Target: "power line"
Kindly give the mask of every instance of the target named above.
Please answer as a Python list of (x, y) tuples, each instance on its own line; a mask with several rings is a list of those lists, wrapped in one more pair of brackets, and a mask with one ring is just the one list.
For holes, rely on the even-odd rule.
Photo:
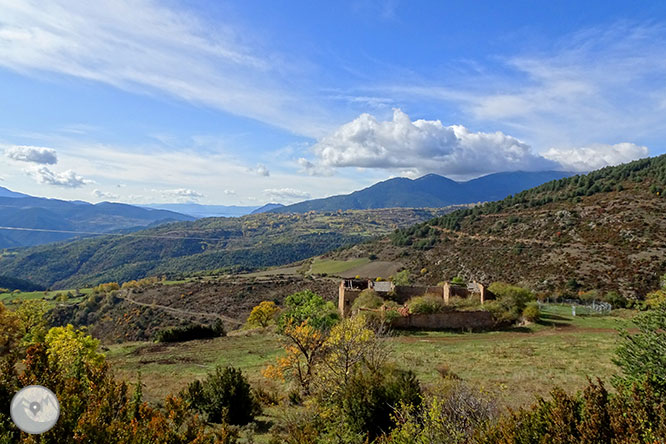
[(0, 230), (22, 231), (29, 232), (46, 232), (50, 233), (73, 234), (100, 236), (116, 236), (120, 237), (124, 236), (129, 237), (154, 238), (161, 239), (186, 240), (218, 241), (228, 240), (225, 238), (213, 238), (199, 237), (177, 236), (153, 235), (134, 233), (115, 233), (93, 232), (82, 231), (64, 230), (43, 229), (20, 227), (12, 227), (0, 226)]

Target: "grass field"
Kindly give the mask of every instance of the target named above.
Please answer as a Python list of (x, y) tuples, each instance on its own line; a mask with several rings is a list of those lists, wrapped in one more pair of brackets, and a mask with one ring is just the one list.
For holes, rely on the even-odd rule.
[(13, 306), (25, 300), (43, 300), (50, 304), (55, 304), (57, 295), (62, 294), (66, 294), (70, 291), (75, 296), (67, 299), (67, 303), (77, 303), (82, 301), (84, 297), (93, 290), (88, 288), (79, 290), (80, 295), (76, 296), (76, 290), (41, 291), (11, 293), (0, 293), (0, 302), (8, 306)]
[[(617, 329), (631, 326), (632, 311), (620, 311), (610, 316), (572, 317), (570, 307), (548, 306), (540, 323), (505, 331), (469, 333), (435, 332), (402, 332), (388, 339), (393, 358), (400, 367), (414, 370), (423, 384), (433, 383), (440, 377), (437, 368), (444, 364), (462, 379), (496, 394), (503, 405), (515, 407), (531, 402), (535, 395), (546, 395), (556, 384), (572, 392), (584, 386), (588, 377), (598, 376), (607, 381), (618, 370), (612, 362), (617, 339)], [(261, 370), (281, 354), (280, 339), (276, 334), (255, 332), (211, 340), (174, 344), (133, 343), (110, 346), (107, 355), (119, 375), (133, 382), (140, 370), (147, 398), (155, 401), (179, 390), (194, 379), (202, 377), (217, 365), (231, 365), (242, 368), (254, 384), (262, 381)]]
[(353, 268), (366, 264), (370, 262), (370, 258), (361, 258), (343, 261), (341, 260), (323, 260), (318, 258), (314, 260), (310, 269), (310, 273), (315, 274), (321, 274), (325, 273), (331, 275), (337, 275), (345, 272)]

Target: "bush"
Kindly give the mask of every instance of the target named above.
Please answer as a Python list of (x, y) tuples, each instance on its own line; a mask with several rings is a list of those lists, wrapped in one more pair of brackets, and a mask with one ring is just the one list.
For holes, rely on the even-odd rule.
[(656, 308), (640, 314), (633, 320), (640, 333), (630, 335), (627, 331), (621, 332), (622, 342), (618, 348), (614, 361), (621, 369), (624, 375), (615, 379), (627, 385), (649, 378), (654, 381), (656, 385), (666, 390), (666, 305), (661, 305)]
[(501, 323), (511, 323), (517, 321), (522, 316), (523, 311), (526, 307), (528, 302), (535, 300), (535, 296), (530, 290), (520, 287), (500, 282), (494, 282), (489, 287), (489, 291), (497, 296), (496, 300), (484, 305), (485, 308), (492, 313), (496, 320)]
[(226, 332), (222, 323), (219, 319), (212, 325), (208, 325), (192, 324), (181, 327), (172, 327), (161, 330), (156, 333), (155, 338), (156, 342), (166, 343), (177, 342), (184, 342), (192, 340), (212, 338), (226, 336)]
[(240, 370), (230, 366), (224, 367), (218, 366), (213, 373), (207, 375), (204, 381), (197, 380), (191, 383), (184, 392), (183, 397), (189, 402), (191, 407), (200, 411), (206, 415), (208, 421), (216, 423), (228, 423), (234, 425), (244, 425), (252, 421), (261, 411), (259, 404), (255, 397), (247, 380)]
[(402, 404), (419, 405), (421, 401), (421, 391), (419, 383), (414, 373), (410, 371), (403, 371), (392, 369), (387, 369), (381, 372), (362, 371), (355, 373), (348, 383), (340, 401), (340, 409), (345, 423), (351, 431), (360, 434), (367, 433), (370, 441), (383, 433), (391, 430), (396, 425), (393, 416), (395, 406)]
[(275, 322), (275, 319), (280, 311), (274, 301), (263, 301), (253, 308), (246, 322), (247, 327), (260, 327), (264, 328)]
[(412, 298), (407, 303), (410, 313), (417, 314), (428, 314), (439, 313), (445, 311), (447, 307), (443, 299), (439, 297), (430, 295), (425, 295)]
[(384, 303), (384, 299), (379, 296), (377, 292), (371, 289), (367, 289), (362, 291), (359, 295), (354, 301), (352, 305), (352, 313), (358, 312), (361, 308), (370, 309), (376, 309), (381, 307)]
[(537, 322), (540, 318), (540, 310), (538, 304), (535, 302), (531, 302), (526, 305), (523, 311), (522, 316), (524, 320), (531, 322)]
[(616, 396), (609, 395), (603, 384), (599, 381), (595, 383), (590, 382), (583, 392), (571, 396), (559, 388), (554, 389), (549, 400), (540, 400), (530, 408), (512, 412), (504, 417), (496, 424), (482, 432), (476, 441), (480, 444), (529, 443), (547, 443), (560, 444), (579, 443), (586, 444), (609, 443), (643, 443), (648, 444), (662, 442), (666, 439), (666, 397), (647, 381), (627, 389), (620, 388)]
[(310, 326), (318, 330), (324, 331), (330, 329), (339, 319), (339, 315), (333, 303), (325, 301), (321, 296), (309, 290), (306, 290), (289, 295), (285, 300), (285, 307), (278, 321), (278, 326), (282, 330), (290, 323), (297, 326), (305, 322)]
[(604, 301), (612, 305), (613, 308), (626, 308), (628, 303), (627, 298), (621, 295), (615, 291), (611, 291), (606, 293), (604, 297)]
[(442, 381), (432, 394), (425, 396), (420, 407), (404, 405), (397, 409), (395, 415), (398, 425), (390, 434), (378, 442), (382, 444), (454, 444), (474, 442), (472, 437), (479, 429), (493, 421), (498, 416), (498, 408), (493, 400), (482, 392), (472, 388), (462, 381), (455, 379), (449, 378)]
[(393, 275), (392, 280), (393, 284), (397, 286), (405, 286), (410, 285), (411, 281), (410, 280), (410, 274), (408, 270), (403, 270)]

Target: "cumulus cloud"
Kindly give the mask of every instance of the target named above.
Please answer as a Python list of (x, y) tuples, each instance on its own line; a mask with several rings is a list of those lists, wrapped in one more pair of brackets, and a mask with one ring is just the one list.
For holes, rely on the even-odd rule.
[[(510, 171), (540, 171), (544, 170), (589, 171), (610, 165), (615, 165), (648, 156), (648, 148), (630, 143), (619, 143), (615, 145), (592, 145), (579, 148), (552, 148), (544, 153), (535, 153), (530, 145), (514, 137), (498, 131), (493, 133), (473, 132), (461, 125), (444, 126), (439, 120), (410, 120), (409, 115), (395, 108), (392, 120), (380, 121), (370, 114), (363, 114), (354, 120), (340, 127), (312, 147), (320, 165), (327, 167), (347, 167), (388, 169), (409, 177), (416, 177), (428, 173), (436, 173), (459, 178), (467, 178), (495, 172)], [(305, 159), (298, 159), (303, 171), (313, 170), (319, 166)]]
[(91, 194), (95, 197), (102, 199), (118, 199), (119, 196), (115, 194), (103, 191), (98, 189), (94, 189)]
[(335, 167), (357, 167), (417, 170), (421, 173), (428, 172), (455, 175), (481, 174), (497, 171), (526, 170), (540, 170), (556, 168), (557, 164), (533, 153), (529, 145), (513, 137), (500, 132), (491, 133), (473, 132), (460, 125), (445, 126), (438, 120), (411, 120), (408, 115), (396, 108), (391, 121), (379, 121), (371, 115), (363, 114), (322, 139), (313, 147), (313, 151), (324, 166)]
[(632, 143), (619, 143), (614, 145), (610, 145), (598, 144), (584, 147), (564, 149), (552, 148), (541, 154), (546, 158), (556, 162), (560, 165), (562, 170), (581, 172), (594, 170), (607, 166), (612, 166), (627, 162), (648, 156), (648, 148), (644, 146), (639, 146)]
[(331, 168), (326, 168), (317, 165), (305, 158), (300, 157), (297, 161), (300, 168), (299, 171), (300, 173), (309, 175), (310, 176), (329, 176), (333, 174)]
[(52, 165), (57, 163), (57, 157), (55, 149), (50, 148), (31, 146), (14, 146), (9, 148), (5, 152), (6, 156), (12, 160), (42, 164), (47, 164)]
[(278, 189), (265, 189), (264, 192), (267, 195), (272, 199), (283, 200), (287, 200), (306, 199), (310, 197), (310, 194), (306, 192), (291, 188), (282, 188)]
[(85, 179), (71, 170), (68, 170), (61, 173), (55, 172), (45, 166), (28, 169), (27, 171), (38, 183), (64, 187), (69, 188), (78, 188), (95, 182), (93, 181)]
[(191, 201), (195, 201), (205, 196), (197, 191), (190, 189), (180, 188), (178, 189), (174, 189), (162, 190), (160, 191), (163, 196), (167, 198), (174, 198), (180, 202)]
[(236, 191), (231, 189), (225, 189), (224, 192), (225, 195), (236, 195)]
[(255, 168), (250, 168), (249, 171), (261, 176), (267, 177), (270, 176), (270, 172), (266, 166), (262, 164), (258, 164)]

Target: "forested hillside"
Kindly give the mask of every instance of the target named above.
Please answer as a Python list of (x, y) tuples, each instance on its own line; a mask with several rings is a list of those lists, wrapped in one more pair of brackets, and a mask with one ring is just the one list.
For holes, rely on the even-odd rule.
[(53, 288), (76, 287), (111, 281), (124, 281), (160, 274), (172, 275), (210, 270), (238, 271), (288, 263), (325, 253), (345, 245), (356, 243), (454, 210), (450, 209), (424, 210), (401, 209), (289, 215), (265, 213), (238, 218), (209, 218), (191, 222), (173, 223), (127, 235), (105, 236), (64, 243), (36, 247), (0, 257), (0, 268), (6, 275), (27, 279)]
[(405, 229), (397, 230), (390, 236), (365, 247), (367, 253), (372, 252), (382, 259), (399, 261), (406, 264), (417, 280), (436, 282), (458, 275), (487, 282), (494, 281), (523, 282), (541, 291), (557, 291), (567, 295), (588, 290), (611, 290), (639, 297), (658, 285), (658, 277), (666, 271), (666, 155), (550, 182), (499, 201), (457, 211)]

